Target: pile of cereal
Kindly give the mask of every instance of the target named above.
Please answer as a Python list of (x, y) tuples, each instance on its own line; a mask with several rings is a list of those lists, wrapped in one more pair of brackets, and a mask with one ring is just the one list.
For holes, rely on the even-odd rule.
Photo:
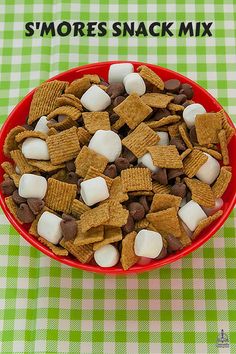
[(26, 124), (12, 129), (6, 137), (4, 148), (5, 155), (14, 161), (1, 164), (5, 174), (1, 187), (8, 208), (20, 223), (31, 224), (28, 232), (57, 255), (66, 256), (70, 254), (83, 263), (94, 261), (101, 267), (111, 267), (120, 262), (124, 270), (152, 259), (160, 259), (187, 246), (208, 225), (222, 215), (222, 196), (230, 182), (231, 176), (227, 146), (234, 132), (223, 111), (207, 113), (202, 104), (192, 102), (194, 92), (189, 84), (172, 79), (165, 82), (147, 66), (141, 65), (135, 73), (132, 63), (111, 64), (107, 83), (96, 74), (86, 75), (70, 83), (56, 80), (44, 83), (37, 88), (34, 94)]

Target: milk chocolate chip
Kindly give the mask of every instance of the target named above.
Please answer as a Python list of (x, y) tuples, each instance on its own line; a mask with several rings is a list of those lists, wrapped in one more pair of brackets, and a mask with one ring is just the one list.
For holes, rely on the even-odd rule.
[(194, 94), (192, 86), (186, 83), (185, 83), (181, 85), (181, 89), (180, 89), (179, 93), (182, 94), (186, 95), (187, 99), (190, 100), (193, 98), (193, 94)]
[(19, 219), (24, 223), (32, 223), (35, 218), (35, 216), (32, 211), (26, 203), (22, 203), (19, 207), (16, 212)]
[(117, 177), (117, 169), (115, 164), (110, 164), (112, 165), (108, 165), (103, 173), (105, 175), (111, 178), (113, 178)]
[(16, 187), (12, 179), (8, 178), (6, 178), (0, 185), (2, 193), (7, 196), (13, 195), (12, 194), (16, 189)]
[(170, 145), (175, 145), (178, 150), (181, 151), (185, 151), (187, 147), (186, 146), (183, 140), (180, 136), (175, 136), (177, 137), (172, 137), (170, 141)]
[(106, 91), (106, 93), (112, 98), (110, 99), (114, 99), (118, 96), (122, 96), (125, 91), (125, 88), (123, 84), (124, 83), (113, 83), (109, 85)]
[(26, 199), (20, 196), (18, 192), (18, 190), (15, 190), (12, 195), (12, 198), (14, 202), (18, 205), (20, 205), (22, 203), (26, 203)]
[(61, 225), (62, 233), (63, 236), (66, 241), (71, 240), (75, 238), (77, 233), (77, 225), (76, 221), (72, 219), (73, 220), (62, 220), (60, 224)]
[(186, 195), (186, 191), (187, 189), (185, 184), (180, 182), (181, 183), (177, 183), (172, 186), (171, 187), (171, 194), (175, 195), (176, 196), (180, 196), (178, 197), (184, 198)]
[(114, 163), (115, 163), (116, 167), (119, 172), (122, 170), (129, 168), (129, 161), (128, 159), (123, 157), (120, 157), (116, 159)]
[(141, 204), (137, 202), (131, 202), (128, 206), (128, 210), (130, 211), (130, 215), (132, 216), (135, 221), (138, 221), (143, 219), (145, 215), (145, 210), (142, 204)]
[(146, 196), (142, 195), (144, 196), (142, 196), (139, 198), (139, 202), (142, 206), (143, 205), (144, 208), (146, 213), (148, 213), (149, 209), (150, 209)]
[(45, 204), (43, 200), (39, 198), (28, 198), (27, 201), (28, 205), (33, 213), (33, 214), (37, 215), (43, 208)]
[(134, 229), (134, 221), (133, 217), (129, 214), (127, 221), (127, 222), (122, 228), (123, 233), (126, 234), (127, 234), (133, 231)]
[(181, 249), (182, 248), (182, 244), (179, 239), (170, 234), (166, 237), (166, 239), (168, 243), (168, 252), (171, 253)]
[(179, 91), (181, 84), (179, 80), (175, 79), (172, 79), (168, 80), (164, 82), (165, 88), (166, 91), (169, 92), (174, 93), (179, 92)]
[(160, 183), (160, 184), (167, 185), (168, 183), (167, 175), (166, 170), (165, 168), (157, 168), (159, 169), (156, 172), (152, 172), (152, 179)]

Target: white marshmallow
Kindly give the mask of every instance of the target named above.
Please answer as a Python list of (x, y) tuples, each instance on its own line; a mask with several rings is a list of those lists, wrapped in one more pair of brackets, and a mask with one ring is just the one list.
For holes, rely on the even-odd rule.
[(213, 214), (217, 211), (221, 209), (224, 203), (222, 199), (221, 198), (217, 198), (215, 201), (215, 206), (213, 208), (209, 208), (203, 207), (202, 208), (207, 215), (209, 216)]
[(142, 163), (142, 164), (153, 172), (157, 172), (158, 168), (157, 166), (154, 166), (152, 158), (150, 153), (147, 153), (142, 156), (143, 157), (138, 158), (138, 163)]
[(158, 256), (162, 250), (163, 246), (163, 240), (161, 235), (157, 232), (152, 231), (144, 229), (141, 229), (136, 236), (134, 244), (134, 251), (137, 256), (140, 256), (155, 259), (153, 258), (159, 257)]
[(39, 138), (28, 138), (26, 139), (25, 139), (22, 145), (22, 152), (25, 157), (30, 159), (43, 160), (48, 160), (50, 159), (49, 154), (47, 143), (43, 140)]
[(47, 189), (47, 182), (46, 178), (37, 175), (31, 174), (26, 173), (21, 176), (19, 183), (19, 188), (18, 192), (21, 197), (26, 198), (38, 198), (43, 199), (46, 193)]
[(15, 172), (18, 174), (21, 174), (20, 170), (16, 164), (15, 168)]
[(54, 214), (47, 211), (45, 211), (40, 217), (37, 226), (37, 231), (40, 236), (43, 237), (50, 242), (57, 245), (62, 237), (62, 232), (60, 224), (62, 220), (61, 218)]
[(181, 219), (191, 231), (194, 231), (198, 225), (200, 221), (206, 218), (207, 218), (207, 216), (203, 210), (198, 203), (197, 203), (192, 200), (179, 209), (178, 214)]
[(49, 127), (48, 129), (47, 123), (50, 121), (48, 121), (46, 116), (42, 116), (38, 121), (34, 129), (34, 131), (38, 131), (42, 132), (46, 134), (49, 132)]
[(122, 83), (125, 76), (129, 74), (134, 72), (134, 68), (132, 64), (130, 63), (119, 63), (117, 64), (112, 64), (109, 69), (108, 78), (108, 82), (111, 83)]
[(97, 264), (101, 267), (110, 267), (114, 266), (118, 263), (119, 259), (119, 253), (117, 249), (113, 245), (109, 244), (103, 246), (94, 252), (94, 258)]
[(200, 104), (199, 103), (195, 103), (186, 107), (183, 112), (183, 119), (184, 119), (187, 126), (189, 128), (193, 127), (195, 125), (195, 121), (196, 115), (201, 114), (207, 113), (204, 107)]
[(203, 182), (209, 184), (209, 185), (213, 183), (216, 179), (218, 176), (220, 172), (220, 165), (218, 161), (210, 155), (206, 153), (204, 153), (208, 158), (208, 159), (200, 168), (197, 172), (196, 175), (197, 178)]
[(83, 181), (80, 185), (80, 194), (86, 205), (91, 206), (95, 204), (108, 198), (109, 197), (109, 193), (107, 185), (105, 179), (101, 177), (96, 177)]
[(160, 139), (157, 144), (160, 145), (169, 145), (169, 136), (167, 132), (157, 132), (157, 136), (158, 135)]
[(80, 100), (82, 104), (87, 110), (92, 111), (102, 111), (106, 109), (111, 103), (111, 99), (109, 95), (106, 92), (96, 85), (93, 85), (83, 94)]
[(122, 148), (122, 144), (119, 135), (114, 132), (110, 130), (97, 130), (91, 139), (89, 143), (88, 147), (98, 153), (106, 157), (109, 161), (110, 162), (114, 162), (116, 158), (120, 156)]
[(126, 92), (129, 94), (133, 93), (137, 93), (140, 97), (141, 96), (146, 92), (146, 86), (144, 81), (142, 77), (137, 73), (131, 73), (127, 75), (126, 75), (123, 81), (123, 83), (125, 87)]

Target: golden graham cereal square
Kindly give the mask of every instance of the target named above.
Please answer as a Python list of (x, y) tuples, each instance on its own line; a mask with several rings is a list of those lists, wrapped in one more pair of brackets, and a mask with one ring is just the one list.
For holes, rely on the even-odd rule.
[(186, 124), (185, 123), (181, 123), (183, 124), (179, 125), (179, 132), (181, 136), (187, 147), (187, 148), (191, 148), (192, 150), (193, 146), (191, 142), (190, 139), (190, 138), (188, 133)]
[(158, 88), (158, 89), (163, 90), (164, 90), (164, 83), (160, 77), (152, 70), (146, 66), (144, 65), (142, 65), (137, 68), (137, 69), (141, 77), (149, 82)]
[(60, 256), (68, 256), (68, 251), (64, 248), (60, 246), (57, 246), (53, 244), (44, 238), (40, 236), (39, 238), (38, 236), (38, 241), (39, 241), (45, 246), (49, 248), (55, 255)]
[(177, 214), (177, 211), (175, 207), (171, 207), (171, 208), (153, 213), (150, 213), (146, 215), (147, 219), (155, 228), (158, 232), (163, 233), (161, 232), (169, 233), (176, 237), (180, 237), (181, 233), (179, 222)]
[(113, 182), (113, 179), (103, 174), (97, 169), (92, 166), (90, 166), (84, 179), (85, 180), (91, 179), (93, 178), (100, 177), (104, 178), (109, 189), (110, 189)]
[(61, 106), (57, 108), (56, 108), (49, 114), (48, 114), (47, 118), (49, 121), (50, 124), (50, 120), (58, 116), (59, 115), (63, 115), (70, 118), (73, 121), (71, 122), (78, 120), (81, 115), (81, 111), (77, 108), (72, 106), (66, 105), (65, 106)]
[(76, 237), (74, 241), (74, 245), (84, 245), (102, 241), (104, 238), (104, 227), (102, 226), (100, 226), (92, 228), (86, 232), (84, 233), (82, 232), (81, 227), (81, 222), (79, 221), (77, 221), (78, 228), (76, 229), (78, 230), (77, 233)]
[(145, 93), (141, 98), (142, 102), (149, 106), (153, 108), (166, 108), (172, 99), (173, 101), (173, 96), (171, 96), (159, 93)]
[(157, 144), (157, 143), (160, 139), (158, 135), (144, 123), (140, 123), (135, 129), (133, 132), (128, 135), (122, 140), (122, 144), (126, 147), (138, 158), (144, 155), (147, 151), (147, 147), (149, 147)]
[(182, 168), (183, 164), (180, 156), (176, 147), (177, 146), (171, 145), (166, 146), (156, 145), (158, 146), (153, 146), (148, 148), (148, 150), (152, 156), (153, 164), (158, 167), (165, 168)]
[(86, 112), (82, 113), (82, 115), (85, 126), (89, 133), (93, 134), (98, 130), (110, 130), (111, 128), (110, 124), (109, 115), (107, 111), (103, 111), (105, 112)]
[(82, 77), (71, 82), (64, 92), (67, 94), (72, 94), (77, 97), (79, 98), (90, 88), (91, 84), (91, 83), (88, 77)]
[(210, 216), (205, 219), (201, 220), (199, 224), (195, 230), (193, 234), (193, 240), (199, 233), (200, 235), (201, 231), (211, 224), (214, 221), (220, 217), (223, 213), (223, 211), (222, 210), (218, 210), (217, 212)]
[(197, 138), (198, 141), (200, 145), (202, 145), (212, 143), (218, 143), (219, 141), (218, 134), (219, 132), (222, 128), (222, 123), (221, 119), (217, 113), (204, 113), (206, 114), (201, 114), (196, 116), (195, 123)]
[(114, 112), (119, 115), (122, 121), (123, 122), (127, 124), (131, 129), (135, 129), (152, 111), (152, 109), (142, 101), (140, 97), (135, 93), (130, 94), (126, 99), (113, 109)]
[(94, 251), (107, 244), (113, 243), (121, 240), (122, 239), (122, 235), (121, 228), (119, 227), (104, 226), (104, 238), (102, 241), (94, 243), (93, 245), (93, 249)]
[(25, 128), (21, 126), (17, 126), (13, 128), (12, 128), (7, 135), (4, 142), (3, 149), (4, 155), (7, 155), (5, 156), (10, 157), (10, 151), (18, 149), (18, 144), (15, 139), (18, 134), (26, 130), (25, 129)]
[(118, 202), (114, 200), (110, 200), (110, 201), (106, 203), (109, 205), (109, 220), (104, 223), (106, 225), (114, 227), (120, 227), (124, 226), (127, 222), (128, 217), (129, 213), (127, 209), (126, 209)]
[(49, 154), (51, 162), (54, 165), (58, 165), (64, 162), (69, 161), (75, 158), (78, 154), (80, 150), (80, 146), (76, 127), (71, 128), (54, 135), (49, 136), (46, 141), (46, 142), (48, 146)]
[[(155, 130), (160, 130), (162, 126), (164, 129), (165, 127), (163, 127), (167, 125), (170, 124), (178, 123), (181, 119), (182, 118), (178, 115), (169, 115), (169, 116), (161, 118), (160, 120), (156, 121), (149, 121), (145, 123), (152, 129)], [(168, 127), (167, 130), (168, 132)]]
[(213, 208), (215, 205), (215, 200), (213, 192), (211, 188), (208, 184), (202, 182), (195, 178), (189, 179), (191, 178), (185, 178), (184, 180), (187, 186), (190, 190), (192, 194), (191, 198), (196, 202), (202, 206), (208, 208)]
[(82, 214), (91, 209), (90, 207), (85, 204), (81, 201), (77, 199), (74, 199), (72, 203), (71, 210), (72, 215), (75, 217), (79, 219)]
[(85, 212), (80, 216), (81, 224), (81, 229), (83, 233), (87, 231), (93, 227), (97, 227), (98, 226), (103, 225), (109, 220), (110, 216), (109, 205), (108, 203), (104, 203), (90, 210)]
[(45, 198), (45, 205), (53, 210), (58, 211), (60, 211), (66, 213), (70, 213), (71, 211), (72, 203), (76, 196), (77, 192), (77, 187), (75, 184), (71, 184), (59, 181), (53, 178), (49, 178), (48, 181), (48, 185), (47, 192)]
[(154, 193), (160, 194), (164, 193), (165, 194), (170, 194), (170, 192), (171, 190), (169, 185), (166, 185), (166, 186), (159, 183), (155, 181), (153, 181), (152, 184), (152, 189)]
[(123, 192), (121, 177), (119, 176), (117, 176), (113, 181), (109, 192), (110, 192), (109, 200), (114, 200), (121, 203), (128, 200), (129, 198), (127, 193), (125, 192)]
[(101, 172), (102, 174), (105, 169), (108, 162), (107, 158), (102, 155), (101, 155), (90, 149), (86, 146), (83, 146), (75, 161), (76, 171), (77, 174), (82, 177), (85, 177), (88, 171), (91, 166), (95, 168), (100, 172)]
[(91, 136), (89, 132), (85, 129), (83, 127), (79, 127), (77, 130), (78, 139), (79, 139), (80, 146), (87, 145), (89, 142), (91, 138)]
[(80, 245), (74, 245), (73, 240), (65, 241), (63, 238), (60, 242), (60, 245), (63, 247), (77, 259), (82, 263), (89, 263), (93, 257), (94, 252), (93, 251), (93, 247), (91, 244), (79, 246)]
[(168, 194), (162, 194), (164, 193), (160, 194), (154, 194), (152, 202), (150, 209), (150, 212), (156, 212), (162, 210), (164, 210), (170, 208), (174, 206), (178, 212), (182, 198), (177, 196)]
[(218, 135), (221, 151), (223, 159), (223, 164), (225, 165), (229, 165), (229, 157), (227, 144), (227, 140), (226, 131), (222, 129), (219, 133)]
[(135, 254), (134, 249), (134, 243), (137, 233), (133, 231), (125, 236), (125, 237), (122, 241), (121, 261), (122, 266), (124, 270), (126, 270), (133, 266), (135, 264), (136, 264), (139, 259), (139, 257)]
[(76, 108), (81, 111), (83, 110), (83, 108), (79, 98), (78, 98), (72, 94), (63, 94), (62, 96), (58, 97), (55, 101), (55, 108), (57, 108), (63, 106), (71, 106)]
[(29, 162), (24, 156), (21, 151), (22, 150), (16, 149), (18, 150), (12, 150), (10, 153), (12, 159), (15, 163), (16, 165), (19, 169), (21, 174), (28, 173), (30, 173), (34, 171), (36, 171), (39, 169), (36, 167), (34, 167), (29, 164)]
[(217, 179), (213, 185), (212, 188), (213, 193), (215, 197), (216, 198), (220, 198), (224, 193), (225, 192), (232, 177), (232, 173), (225, 167), (223, 166)]
[(152, 186), (151, 173), (149, 169), (145, 168), (128, 168), (130, 169), (122, 170), (121, 173), (121, 177), (123, 192), (137, 191), (144, 190), (152, 190)]
[(183, 163), (184, 167), (183, 169), (185, 174), (190, 178), (191, 178), (195, 175), (202, 165), (206, 162), (208, 158), (204, 153), (199, 150), (194, 149), (184, 158)]

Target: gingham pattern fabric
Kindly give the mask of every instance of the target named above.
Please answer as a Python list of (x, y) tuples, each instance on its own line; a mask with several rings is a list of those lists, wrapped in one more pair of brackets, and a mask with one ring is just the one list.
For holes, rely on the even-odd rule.
[[(176, 353), (236, 353), (236, 263), (235, 220), (233, 212), (224, 226), (207, 244), (185, 258), (163, 268), (147, 273), (122, 277), (96, 275), (67, 267), (48, 258), (25, 242), (9, 224), (4, 215), (0, 215), (0, 353), (7, 353)], [(236, 48), (235, 37), (235, 15), (236, 5), (234, 0), (182, 1), (127, 1), (121, 0), (46, 1), (6, 0), (0, 2), (0, 87), (1, 123), (3, 123), (11, 109), (32, 89), (48, 78), (60, 72), (86, 63), (118, 59), (125, 60), (137, 60), (161, 65), (177, 71), (195, 80), (213, 94), (236, 122), (235, 79)], [(147, 23), (158, 21), (174, 21), (174, 29), (183, 21), (213, 22), (212, 37), (180, 38), (175, 35), (171, 37), (112, 37), (110, 32), (104, 37), (40, 37), (37, 33), (32, 37), (25, 37), (24, 23), (31, 21), (53, 21), (57, 23), (64, 21), (106, 21), (109, 27), (113, 21), (143, 21)], [(217, 335), (222, 328), (229, 335), (230, 349), (220, 349), (216, 347)]]

